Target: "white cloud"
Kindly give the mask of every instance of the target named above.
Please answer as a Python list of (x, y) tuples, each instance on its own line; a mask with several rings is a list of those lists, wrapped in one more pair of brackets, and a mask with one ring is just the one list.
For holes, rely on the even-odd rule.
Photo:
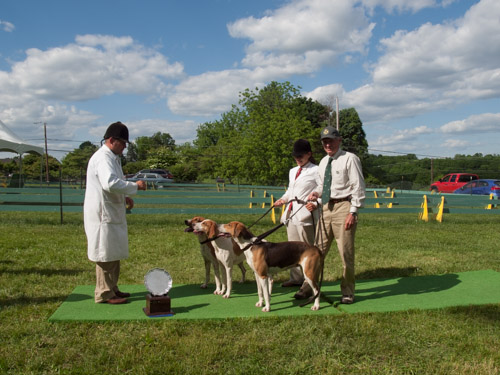
[(0, 20), (0, 29), (7, 32), (13, 32), (15, 28), (14, 24), (11, 23), (11, 22)]
[(434, 133), (434, 130), (426, 126), (420, 126), (412, 129), (396, 130), (391, 134), (385, 136), (381, 136), (376, 139), (372, 144), (378, 147), (398, 145), (399, 148), (403, 144), (408, 144), (412, 145), (414, 141), (418, 139), (419, 136), (426, 135)]
[[(286, 62), (290, 61), (294, 66), (297, 59), (302, 60), (303, 73), (311, 72), (311, 67), (315, 70), (325, 64), (331, 64), (338, 55), (353, 53), (365, 53), (374, 25), (365, 16), (362, 8), (354, 6), (352, 2), (347, 0), (338, 0), (334, 2), (327, 0), (295, 0), (261, 18), (250, 17), (238, 20), (228, 26), (229, 34), (235, 38), (245, 38), (251, 41), (247, 48), (247, 57), (242, 61), (242, 65), (250, 68), (278, 64), (286, 69)], [(300, 73), (300, 69), (295, 69)]]
[(312, 74), (326, 65), (332, 65), (339, 56), (365, 53), (374, 26), (365, 16), (362, 8), (353, 6), (352, 1), (340, 0), (333, 2), (329, 0), (295, 0), (276, 10), (268, 12), (266, 16), (259, 18), (250, 17), (238, 20), (228, 25), (229, 34), (235, 38), (247, 38), (251, 41), (247, 48), (247, 53), (241, 63), (244, 69), (235, 69), (206, 73), (188, 78), (177, 85), (167, 101), (169, 109), (176, 114), (192, 114), (202, 116), (214, 115), (229, 110), (231, 105), (235, 103), (239, 93), (247, 88), (261, 87), (271, 80), (285, 79), (293, 75)]
[(175, 81), (184, 76), (183, 67), (181, 63), (169, 63), (166, 57), (137, 43), (130, 37), (119, 37), (96, 35), (76, 36), (76, 43), (49, 49), (44, 51), (33, 48), (26, 51), (26, 59), (13, 64), (10, 72), (0, 71), (0, 118), (14, 128), (22, 131), (38, 133), (41, 129), (32, 123), (38, 121), (47, 121), (49, 134), (57, 134), (57, 138), (72, 138), (76, 131), (83, 126), (87, 128), (93, 127), (100, 116), (63, 104), (101, 98), (108, 95), (119, 94), (136, 94), (146, 96), (166, 97), (170, 80)]
[[(158, 132), (170, 134), (178, 145), (187, 142), (192, 141), (196, 136), (197, 123), (191, 120), (179, 121), (175, 121), (163, 119), (145, 119), (138, 121), (128, 121), (126, 124), (130, 132), (130, 140), (132, 141), (141, 136), (150, 136)], [(102, 137), (108, 125), (92, 129), (92, 134), (98, 137)]]
[(467, 119), (450, 122), (444, 125), (440, 128), (441, 132), (446, 133), (470, 133), (474, 134), (481, 133), (491, 133), (493, 132), (500, 133), (500, 113), (486, 113), (482, 114), (469, 116)]
[(442, 143), (442, 147), (446, 149), (446, 148), (455, 149), (463, 149), (469, 146), (470, 144), (471, 143), (465, 140), (451, 139), (447, 139)]
[(181, 64), (177, 63), (170, 64), (164, 56), (154, 51), (133, 43), (130, 38), (117, 38), (106, 36), (88, 36), (77, 36), (77, 43), (43, 51), (34, 48), (26, 51), (27, 57), (24, 61), (13, 64), (11, 73), (0, 76), (0, 93), (5, 83), (10, 87), (26, 95), (41, 99), (48, 99), (78, 101), (93, 99), (117, 93), (150, 95), (156, 93), (161, 93), (165, 91), (165, 79), (175, 80), (183, 76), (183, 68)]
[(448, 109), (465, 102), (496, 97), (500, 96), (500, 69), (497, 63), (500, 59), (500, 39), (496, 37), (500, 32), (500, 24), (498, 16), (500, 12), (500, 2), (493, 0), (483, 0), (468, 10), (464, 17), (453, 22), (436, 25), (428, 23), (413, 31), (398, 31), (389, 38), (381, 40), (384, 54), (372, 67), (372, 82), (347, 93), (341, 100), (344, 105), (356, 107), (359, 113), (370, 122), (385, 121), (401, 118), (406, 118), (441, 109)]

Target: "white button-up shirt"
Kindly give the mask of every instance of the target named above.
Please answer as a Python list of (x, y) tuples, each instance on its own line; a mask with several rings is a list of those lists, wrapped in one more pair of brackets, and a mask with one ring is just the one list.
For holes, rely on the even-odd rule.
[[(330, 198), (339, 199), (351, 196), (351, 207), (350, 212), (355, 212), (364, 205), (365, 195), (365, 184), (360, 160), (355, 154), (339, 149), (336, 154), (332, 157), (333, 159), (331, 166), (332, 178)], [(327, 154), (320, 162), (319, 167), (319, 172), (317, 176), (317, 184), (318, 188), (316, 191), (321, 198), (326, 165), (327, 166), (329, 157)]]

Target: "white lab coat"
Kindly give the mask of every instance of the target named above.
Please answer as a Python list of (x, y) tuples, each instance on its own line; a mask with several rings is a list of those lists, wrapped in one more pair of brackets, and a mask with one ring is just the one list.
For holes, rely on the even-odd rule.
[(109, 262), (128, 258), (129, 252), (125, 200), (125, 196), (136, 194), (137, 190), (137, 183), (125, 181), (119, 156), (115, 154), (104, 144), (90, 159), (87, 170), (87, 179), (84, 206), (84, 225), (88, 243), (88, 258), (95, 262)]

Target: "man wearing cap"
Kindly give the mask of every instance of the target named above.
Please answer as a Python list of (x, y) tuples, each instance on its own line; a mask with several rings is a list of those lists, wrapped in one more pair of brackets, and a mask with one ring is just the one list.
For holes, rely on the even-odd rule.
[[(357, 223), (358, 209), (363, 206), (365, 195), (365, 186), (360, 159), (354, 154), (340, 149), (342, 139), (338, 131), (332, 127), (328, 126), (322, 130), (321, 137), (323, 147), (327, 154), (319, 163), (317, 178), (317, 189), (308, 196), (309, 201), (318, 201), (322, 206), (322, 213), (316, 234), (315, 243), (326, 257), (332, 242), (335, 238), (343, 266), (343, 272), (341, 284), (341, 290), (342, 294), (341, 303), (349, 304), (354, 302), (355, 286), (354, 258), (354, 240)], [(295, 298), (306, 298), (309, 291), (303, 286)]]
[(115, 122), (108, 127), (104, 136), (104, 143), (99, 150), (95, 152), (88, 162), (86, 188), (84, 203), (84, 225), (88, 243), (88, 258), (96, 264), (96, 278), (95, 303), (125, 304), (130, 294), (118, 290), (118, 281), (120, 270), (120, 260), (128, 258), (128, 239), (126, 215), (126, 205), (132, 209), (134, 202), (127, 196), (136, 194), (137, 190), (146, 190), (145, 181), (130, 182), (125, 180), (122, 169), (120, 157), (129, 142), (129, 135), (128, 128), (120, 122)]

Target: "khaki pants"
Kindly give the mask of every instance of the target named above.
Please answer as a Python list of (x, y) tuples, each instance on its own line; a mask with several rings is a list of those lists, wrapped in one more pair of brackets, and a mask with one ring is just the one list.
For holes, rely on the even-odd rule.
[[(299, 241), (304, 242), (310, 244), (314, 244), (314, 228), (312, 225), (306, 226), (297, 226), (290, 223), (287, 226), (287, 235), (288, 241)], [(290, 269), (290, 281), (298, 284), (303, 283), (304, 279), (303, 274), (301, 267), (295, 267)]]
[(117, 261), (107, 262), (96, 262), (96, 277), (95, 300), (96, 303), (100, 303), (106, 301), (111, 298), (115, 296), (115, 292), (118, 291), (118, 280), (120, 272), (120, 262), (118, 259)]
[[(355, 259), (354, 244), (355, 233), (357, 224), (349, 230), (345, 231), (345, 220), (350, 210), (351, 203), (346, 201), (334, 204), (329, 203), (322, 206), (323, 211), (318, 224), (316, 233), (315, 244), (326, 257), (334, 238), (342, 261), (343, 269), (341, 287), (342, 295), (355, 295), (355, 276), (354, 263)], [(301, 289), (305, 292), (310, 292), (310, 286), (305, 282)]]

